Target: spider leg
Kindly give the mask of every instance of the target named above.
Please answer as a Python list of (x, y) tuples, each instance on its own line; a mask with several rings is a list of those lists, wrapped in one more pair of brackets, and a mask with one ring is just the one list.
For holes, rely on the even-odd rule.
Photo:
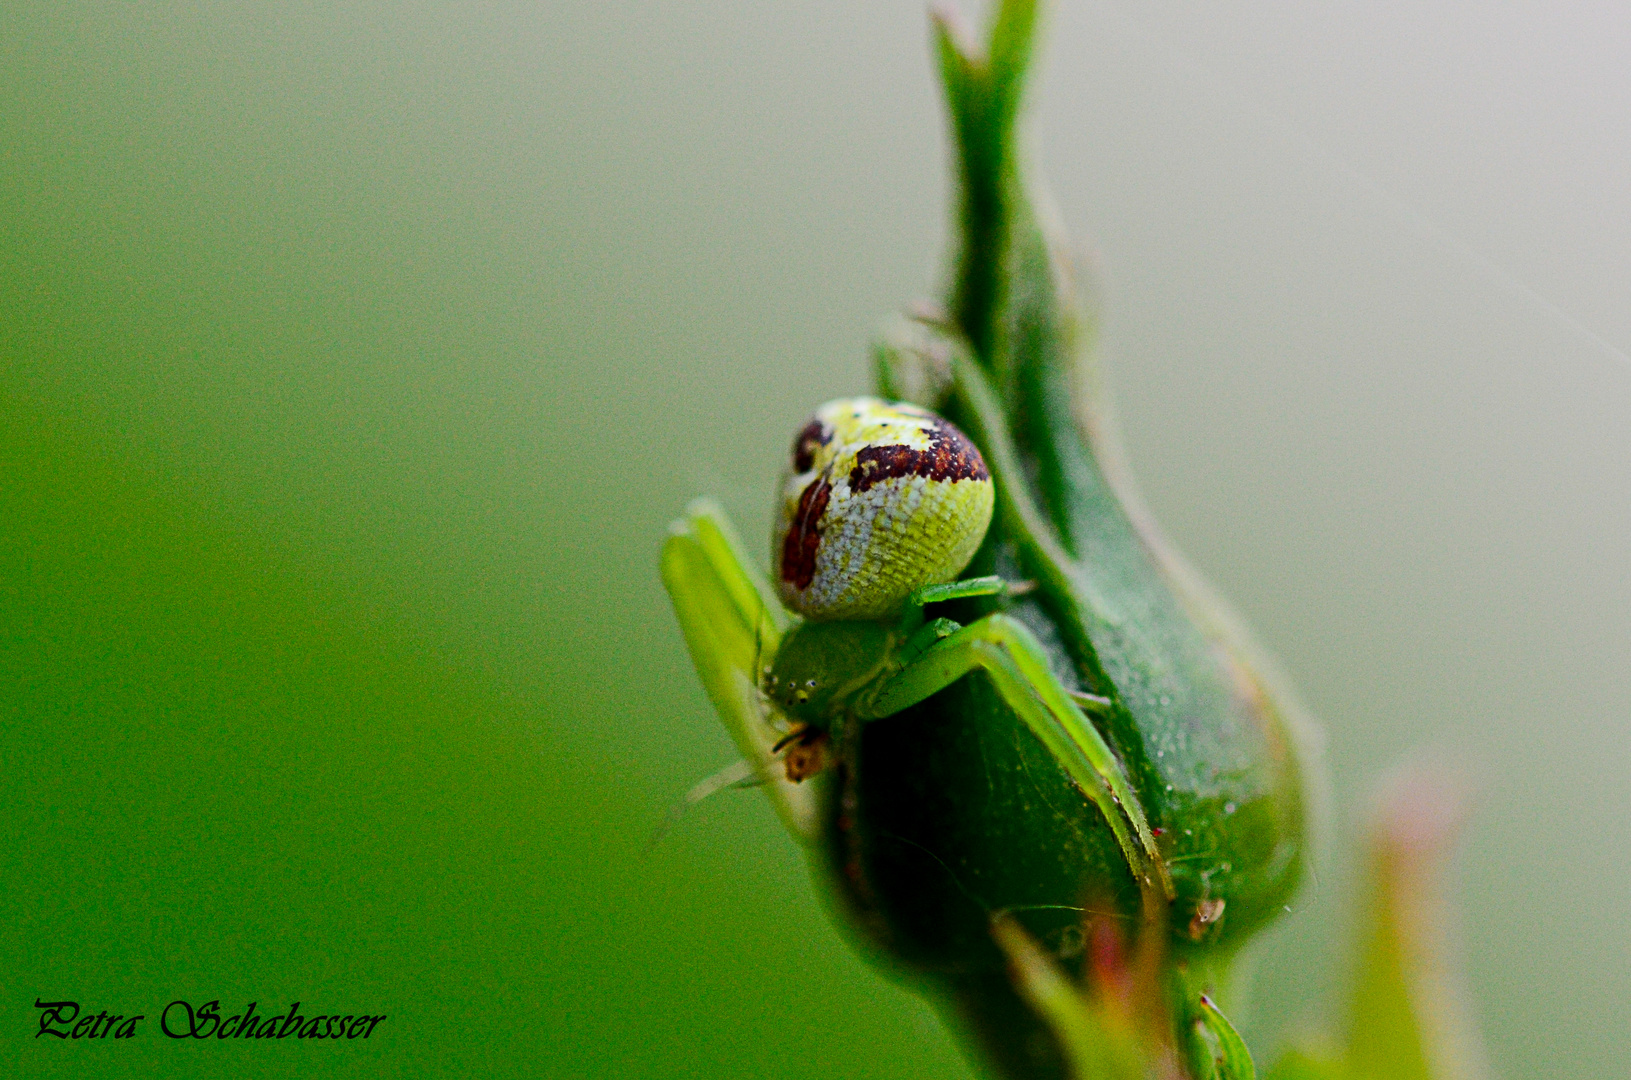
[(685, 516), (672, 525), (661, 554), (661, 574), (703, 686), (738, 749), (756, 774), (771, 777), (764, 786), (775, 808), (794, 835), (813, 841), (818, 830), (813, 792), (780, 777), (774, 747), (785, 732), (771, 723), (771, 714), (761, 692), (761, 656), (774, 658), (790, 620), (764, 579), (744, 556), (731, 524), (717, 504), (702, 499), (688, 506)]
[(922, 586), (914, 590), (905, 601), (898, 629), (902, 637), (909, 637), (921, 627), (925, 619), (924, 608), (927, 604), (969, 597), (1004, 594), (1009, 586), (1000, 576), (990, 576)]
[(1011, 617), (994, 613), (954, 632), (929, 647), (879, 687), (856, 713), (863, 719), (883, 718), (910, 707), (977, 669), (986, 672), (1006, 702), (1061, 763), (1087, 797), (1095, 803), (1112, 829), (1134, 876), (1146, 890), (1157, 886), (1170, 902), (1174, 895), (1171, 880), (1143, 811), (1141, 801), (1103, 735), (1087, 719), (1049, 668), (1047, 657), (1031, 632)]

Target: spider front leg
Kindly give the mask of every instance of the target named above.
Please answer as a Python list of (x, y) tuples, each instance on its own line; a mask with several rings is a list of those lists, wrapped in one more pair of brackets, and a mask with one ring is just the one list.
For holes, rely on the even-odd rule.
[(978, 668), (987, 673), (1005, 701), (1070, 774), (1082, 791), (1097, 805), (1115, 835), (1135, 879), (1146, 889), (1157, 884), (1169, 902), (1176, 894), (1137, 795), (1120, 764), (1098, 730), (1086, 718), (1051, 671), (1041, 646), (1022, 624), (1003, 614), (992, 614), (924, 646), (923, 637), (948, 630), (948, 620), (938, 620), (915, 632), (902, 656), (922, 648), (855, 711), (863, 719), (879, 719), (909, 708)]
[(765, 581), (742, 554), (740, 542), (723, 510), (710, 500), (697, 500), (687, 507), (685, 516), (671, 526), (661, 554), (661, 573), (697, 671), (707, 693), (741, 753), (756, 775), (766, 778), (765, 787), (779, 815), (793, 834), (812, 841), (817, 831), (814, 793), (787, 780), (776, 762), (774, 748), (784, 733), (771, 724), (759, 685), (764, 666), (775, 657), (790, 620)]

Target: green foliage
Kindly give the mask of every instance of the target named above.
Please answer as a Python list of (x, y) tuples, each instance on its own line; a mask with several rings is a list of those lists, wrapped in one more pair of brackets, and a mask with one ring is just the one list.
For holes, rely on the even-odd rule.
[[(1458, 803), (1441, 779), (1420, 772), (1387, 787), (1373, 827), (1359, 934), (1355, 943), (1356, 977), (1349, 1005), (1346, 1039), (1339, 1045), (1294, 1046), (1280, 1055), (1266, 1080), (1469, 1080), (1482, 1074), (1476, 1038), (1461, 1006), (1442, 936), (1447, 909), (1438, 894), (1438, 876), (1460, 816)], [(997, 920), (993, 933), (1008, 955), (1019, 992), (1053, 1030), (1076, 1080), (1247, 1080), (1256, 1074), (1247, 1046), (1207, 993), (1196, 992), (1182, 963), (1167, 971), (1168, 996), (1151, 991), (1159, 964), (1119, 948), (1116, 928), (1089, 920), (1086, 934), (1110, 945), (1092, 950), (1098, 962), (1088, 965), (1078, 986), (1012, 920)], [(1171, 1050), (1175, 1024), (1184, 1058), (1181, 1070)]]
[(1232, 1025), (1206, 993), (1192, 998), (1191, 1012), (1187, 1021), (1189, 1045), (1189, 1060), (1196, 1080), (1255, 1080), (1255, 1068), (1249, 1051)]

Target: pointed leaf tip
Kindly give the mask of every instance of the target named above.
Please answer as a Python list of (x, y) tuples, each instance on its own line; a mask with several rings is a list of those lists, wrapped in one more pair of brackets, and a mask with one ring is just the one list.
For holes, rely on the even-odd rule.
[(1246, 1045), (1232, 1025), (1207, 994), (1199, 995), (1199, 1007), (1193, 1019), (1194, 1056), (1200, 1065), (1211, 1065), (1211, 1075), (1218, 1080), (1255, 1080), (1255, 1066)]

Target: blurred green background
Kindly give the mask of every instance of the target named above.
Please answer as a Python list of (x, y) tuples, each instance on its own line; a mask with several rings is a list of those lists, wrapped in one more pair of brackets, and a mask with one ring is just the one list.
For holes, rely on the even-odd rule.
[[(796, 852), (755, 795), (700, 806), (649, 856), (644, 843), (675, 798), (732, 755), (696, 684), (655, 575), (661, 529), (692, 494), (718, 495), (752, 538), (766, 534), (770, 485), (790, 434), (816, 402), (866, 385), (866, 340), (885, 313), (932, 290), (946, 242), (945, 146), (919, 2), (269, 3), (6, 4), (0, 21), (0, 1074), (31, 1076), (204, 1075), (958, 1077), (968, 1072), (927, 1008), (866, 970), (828, 923)], [(1482, 793), (1459, 867), (1461, 952), (1498, 1075), (1620, 1075), (1631, 1041), (1619, 1007), (1631, 994), (1631, 542), (1631, 257), (1628, 32), (1607, 10), (1070, 2), (1056, 4), (1036, 123), (1064, 219), (1092, 254), (1104, 309), (1103, 352), (1142, 489), (1169, 532), (1279, 655), (1326, 729), (1334, 774), (1331, 854), (1295, 912), (1260, 948), (1245, 1029), (1261, 1051), (1318, 1020), (1340, 980), (1355, 820), (1376, 775), (1421, 745), (1468, 770)], [(174, 999), (389, 1015), (369, 1042), (194, 1045), (161, 1037), (155, 1014)], [(150, 1017), (134, 1041), (37, 1041), (36, 996)]]

